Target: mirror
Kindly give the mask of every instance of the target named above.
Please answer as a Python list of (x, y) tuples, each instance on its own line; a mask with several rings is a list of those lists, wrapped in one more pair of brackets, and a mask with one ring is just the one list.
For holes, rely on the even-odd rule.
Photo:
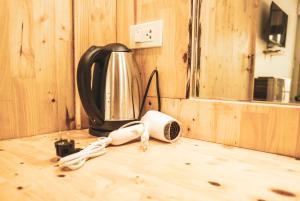
[(283, 103), (296, 103), (299, 98), (299, 72), (300, 50), (300, 28), (297, 6), (298, 8), (298, 0), (260, 0), (258, 8), (258, 15), (255, 62), (254, 87), (253, 99), (259, 101), (269, 101)]
[(257, 101), (283, 103), (300, 103), (300, 22), (298, 14), (298, 0), (253, 0), (249, 1), (239, 0), (224, 1), (212, 0), (193, 0), (192, 52), (191, 85), (191, 97), (196, 97), (208, 99), (234, 100), (245, 101)]

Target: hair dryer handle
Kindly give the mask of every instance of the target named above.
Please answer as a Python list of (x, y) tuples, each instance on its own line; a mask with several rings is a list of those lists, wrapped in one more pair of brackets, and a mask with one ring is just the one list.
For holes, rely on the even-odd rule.
[(111, 132), (108, 137), (112, 139), (111, 145), (119, 145), (124, 144), (140, 137), (145, 129), (143, 124), (139, 124), (137, 125), (136, 125), (124, 128), (121, 128)]

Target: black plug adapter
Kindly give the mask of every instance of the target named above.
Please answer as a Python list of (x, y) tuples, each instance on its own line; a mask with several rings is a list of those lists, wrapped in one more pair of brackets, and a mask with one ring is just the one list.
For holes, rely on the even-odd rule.
[(75, 145), (74, 140), (61, 139), (55, 142), (56, 154), (56, 155), (60, 157), (64, 157), (68, 155), (72, 154), (81, 150), (82, 149), (75, 149)]

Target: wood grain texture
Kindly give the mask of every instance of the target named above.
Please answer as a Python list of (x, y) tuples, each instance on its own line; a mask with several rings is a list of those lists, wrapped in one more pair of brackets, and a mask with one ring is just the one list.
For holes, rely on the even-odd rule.
[(209, 0), (202, 0), (200, 19), (201, 27), (201, 39), (200, 72), (199, 70), (200, 77), (198, 81), (199, 92), (199, 97), (212, 99), (247, 100), (251, 100), (252, 96), (253, 74), (253, 56), (255, 52), (255, 28), (257, 9), (256, 1), (238, 0), (227, 1)]
[[(186, 97), (187, 68), (187, 55), (189, 38), (188, 27), (190, 16), (191, 0), (175, 0), (171, 1), (167, 0), (132, 0), (128, 1), (118, 0), (117, 5), (118, 10), (117, 15), (117, 36), (118, 42), (129, 44), (129, 25), (142, 23), (162, 19), (164, 24), (163, 35), (163, 47), (157, 48), (140, 49), (135, 51), (135, 58), (143, 74), (144, 86), (146, 86), (146, 83), (152, 71), (157, 68), (159, 72), (160, 79), (161, 97), (183, 98)], [(149, 96), (155, 96), (156, 92), (153, 84), (149, 92)]]
[[(297, 159), (300, 159), (300, 135), (298, 135), (296, 147), (296, 154), (295, 154)], [(298, 126), (299, 128), (298, 129), (300, 133), (300, 114), (299, 114), (298, 118), (299, 122), (298, 120)]]
[[(12, 138), (33, 135), (71, 128), (72, 126), (66, 126), (66, 110), (68, 110), (70, 116), (74, 114), (73, 99), (73, 78), (70, 74), (72, 67), (72, 58), (69, 53), (72, 52), (72, 29), (70, 28), (60, 32), (65, 36), (60, 36), (64, 41), (60, 40), (57, 36), (62, 26), (66, 27), (70, 27), (72, 23), (71, 14), (72, 1), (31, 1), (27, 0), (15, 1), (1, 0), (1, 48), (0, 52), (1, 58), (1, 74), (2, 78), (0, 84), (0, 106), (1, 110), (0, 119), (5, 121), (0, 121), (0, 139)], [(59, 17), (55, 14), (60, 13)]]
[[(162, 98), (162, 111), (179, 119), (182, 123), (185, 137), (219, 143), (227, 145), (234, 146), (272, 153), (295, 157), (300, 157), (299, 148), (300, 144), (299, 140), (300, 132), (300, 107), (290, 106), (283, 106), (277, 105), (227, 101), (200, 100), (194, 99), (183, 99), (185, 100)], [(155, 98), (148, 98), (147, 102), (146, 109), (156, 109), (157, 103)]]
[(1, 29), (0, 36), (0, 58), (1, 62), (0, 71), (1, 76), (0, 83), (0, 108), (1, 110), (0, 115), (0, 119), (1, 129), (0, 133), (1, 138), (7, 138), (11, 135), (15, 134), (12, 122), (14, 117), (12, 101), (12, 90), (11, 86), (12, 84), (12, 80), (10, 76), (10, 71), (9, 64), (10, 66), (9, 53), (9, 41), (7, 40), (9, 36), (9, 22), (7, 16), (8, 12), (8, 1), (1, 0), (0, 13), (0, 18), (2, 21), (0, 24), (0, 31)]
[[(75, 76), (76, 78), (77, 67), (79, 60), (81, 56), (90, 46), (94, 45), (99, 46), (103, 46), (107, 44), (116, 42), (116, 0), (88, 0), (84, 1), (80, 0), (74, 0), (74, 29), (75, 33), (74, 38), (74, 44), (75, 52), (74, 56), (75, 64)], [(76, 128), (84, 128), (88, 127), (88, 118), (83, 108), (82, 108), (80, 99), (76, 87), (75, 105), (76, 109)]]
[[(59, 134), (44, 135), (0, 142), (0, 201), (31, 201), (42, 200), (46, 201), (75, 200), (83, 201), (96, 200), (128, 200), (132, 201), (141, 200), (165, 200), (178, 201), (186, 200), (195, 201), (200, 199), (207, 201), (237, 200), (250, 201), (256, 200), (289, 201), (299, 200), (300, 190), (296, 184), (300, 183), (300, 162), (291, 158), (270, 154), (237, 148), (184, 138), (180, 138), (176, 143), (168, 144), (153, 140), (150, 141), (150, 148), (145, 152), (140, 151), (138, 142), (120, 146), (109, 147), (105, 155), (89, 160), (81, 169), (74, 171), (60, 171), (56, 165), (55, 151), (53, 145), (54, 141), (59, 138)], [(76, 141), (78, 147), (83, 147), (97, 138), (88, 135), (86, 131), (72, 131), (69, 136)]]
[(116, 11), (117, 22), (116, 27), (117, 31), (116, 32), (117, 42), (120, 43), (124, 44), (129, 47), (130, 43), (130, 30), (129, 32), (130, 25), (134, 25), (136, 21), (136, 1), (134, 0), (117, 0), (117, 13)]
[(55, 7), (55, 20), (59, 23), (55, 23), (55, 30), (56, 64), (57, 86), (58, 116), (62, 121), (58, 122), (60, 130), (66, 130), (75, 128), (75, 94), (74, 71), (74, 65), (73, 58), (74, 60), (73, 49), (73, 0), (56, 0), (58, 6)]

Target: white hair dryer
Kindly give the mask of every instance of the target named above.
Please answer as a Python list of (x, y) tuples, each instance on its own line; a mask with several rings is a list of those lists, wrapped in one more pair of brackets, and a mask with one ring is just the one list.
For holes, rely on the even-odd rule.
[(150, 110), (143, 116), (141, 120), (145, 125), (145, 130), (147, 130), (151, 137), (152, 137), (159, 140), (167, 142), (173, 142), (177, 140), (180, 137), (181, 131), (180, 125), (178, 121), (172, 117), (160, 112), (152, 110)]
[(108, 137), (101, 138), (97, 141), (91, 144), (79, 152), (65, 157), (60, 159), (59, 163), (62, 168), (74, 169), (78, 169), (84, 164), (87, 159), (91, 158), (96, 157), (105, 153), (105, 147), (109, 145), (121, 145), (136, 139), (141, 138), (142, 146), (143, 150), (146, 150), (148, 148), (148, 144), (149, 136), (159, 140), (171, 143), (175, 141), (180, 137), (181, 133), (181, 129), (180, 124), (177, 120), (172, 117), (160, 112), (156, 111), (150, 110), (141, 118), (141, 121), (137, 121), (131, 122), (114, 131), (110, 132)]

